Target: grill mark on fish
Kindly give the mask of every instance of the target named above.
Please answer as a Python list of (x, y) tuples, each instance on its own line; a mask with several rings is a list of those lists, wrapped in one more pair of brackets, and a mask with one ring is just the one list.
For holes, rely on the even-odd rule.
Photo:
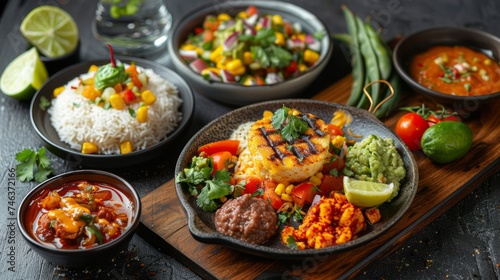
[(321, 137), (325, 135), (319, 128), (316, 123), (316, 119), (317, 120), (319, 119), (316, 117), (311, 118), (307, 115), (302, 115), (302, 119), (307, 123), (310, 128), (314, 130), (315, 133)]

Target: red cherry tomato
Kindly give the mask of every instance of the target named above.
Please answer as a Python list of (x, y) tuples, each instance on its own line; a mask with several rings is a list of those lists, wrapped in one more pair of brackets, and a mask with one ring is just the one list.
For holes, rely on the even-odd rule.
[(429, 124), (429, 126), (432, 126), (440, 122), (445, 121), (461, 121), (459, 117), (454, 115), (452, 115), (442, 118), (442, 119), (437, 116), (433, 114), (431, 114), (427, 117), (427, 121)]
[(403, 141), (407, 145), (410, 150), (417, 150), (421, 149), (421, 139), (423, 134), (428, 127), (429, 129), (429, 125), (427, 121), (417, 113), (407, 113), (401, 117), (398, 121), (396, 125), (395, 132)]

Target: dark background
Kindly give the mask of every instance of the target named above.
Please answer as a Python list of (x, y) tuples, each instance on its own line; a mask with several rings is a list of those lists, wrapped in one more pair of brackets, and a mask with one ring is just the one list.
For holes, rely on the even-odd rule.
[[(436, 221), (406, 242), (389, 257), (376, 263), (358, 277), (366, 279), (500, 279), (500, 218), (500, 175), (497, 173)], [(198, 279), (197, 275), (185, 267), (166, 252), (162, 252), (139, 235), (134, 236), (129, 248), (102, 266), (84, 269), (70, 269), (56, 266), (45, 261), (29, 249), (20, 236), (20, 232), (16, 232), (16, 274), (7, 271), (6, 255), (7, 249), (7, 208), (6, 204), (7, 170), (16, 166), (15, 154), (25, 148), (37, 149), (42, 144), (34, 133), (29, 120), (29, 103), (16, 101), (0, 94), (0, 216), (0, 279)], [(382, 0), (352, 1), (322, 0), (296, 0), (290, 1), (311, 11), (324, 21), (331, 33), (347, 32), (340, 6), (345, 3), (360, 17), (370, 16), (382, 29), (383, 37), (388, 40), (434, 26), (461, 26), (477, 28), (500, 37), (500, 1), (494, 0), (470, 1), (436, 0), (416, 1)], [(82, 60), (107, 58), (107, 51), (91, 34), (90, 23), (94, 13), (96, 0), (23, 0), (0, 1), (2, 12), (0, 20), (0, 72), (4, 69), (11, 60), (28, 48), (19, 31), (19, 25), (26, 14), (36, 6), (48, 4), (56, 5), (68, 11), (78, 23), (82, 47), (80, 53)], [(235, 108), (218, 104), (196, 93), (195, 115), (190, 128), (167, 153), (146, 164), (118, 170), (114, 169), (109, 170), (129, 180), (143, 197), (172, 178), (175, 163), (183, 144), (199, 129), (210, 121)], [(313, 95), (350, 72), (345, 58), (348, 54), (337, 44), (332, 58), (327, 68), (313, 86), (303, 93), (305, 97)], [(217, 3), (223, 0), (167, 0), (166, 4), (173, 17), (175, 23), (191, 10), (204, 3)], [(50, 154), (55, 174), (80, 168)], [(25, 194), (37, 184), (16, 182), (16, 200), (17, 206)], [(160, 56), (151, 58), (165, 65), (170, 66), (168, 54), (164, 53)]]

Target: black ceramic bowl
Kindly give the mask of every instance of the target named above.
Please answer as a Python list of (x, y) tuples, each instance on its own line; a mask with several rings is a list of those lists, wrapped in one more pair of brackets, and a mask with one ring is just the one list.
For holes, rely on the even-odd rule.
[[(131, 185), (123, 179), (113, 174), (107, 172), (96, 170), (78, 170), (58, 175), (43, 182), (30, 191), (23, 199), (19, 207), (17, 215), (17, 221), (21, 234), (32, 250), (48, 261), (58, 265), (70, 267), (82, 267), (100, 264), (110, 259), (120, 251), (125, 248), (134, 234), (140, 222), (141, 210), (141, 203), (139, 195)], [(86, 180), (107, 183), (117, 188), (133, 202), (133, 217), (126, 230), (117, 238), (107, 243), (88, 249), (58, 249), (41, 244), (33, 236), (30, 229), (31, 225), (27, 220), (28, 207), (33, 200), (42, 193), (43, 190), (57, 188), (62, 184), (75, 180)]]
[(117, 168), (140, 164), (159, 156), (168, 149), (170, 143), (177, 137), (188, 127), (194, 111), (194, 97), (190, 87), (180, 76), (170, 69), (154, 62), (138, 58), (119, 57), (121, 62), (130, 64), (132, 61), (138, 65), (146, 69), (152, 69), (156, 73), (176, 86), (179, 92), (179, 96), (183, 101), (179, 109), (182, 114), (182, 119), (174, 130), (166, 135), (160, 142), (145, 149), (136, 151), (126, 154), (115, 154), (111, 155), (93, 154), (83, 154), (81, 151), (71, 148), (69, 144), (61, 141), (57, 132), (51, 123), (48, 112), (39, 106), (42, 99), (45, 98), (51, 101), (53, 94), (53, 90), (58, 87), (65, 84), (79, 75), (87, 72), (90, 65), (106, 65), (110, 60), (99, 60), (87, 61), (71, 66), (60, 71), (51, 77), (37, 92), (31, 102), (30, 115), (33, 128), (44, 144), (53, 154), (68, 161), (71, 165), (76, 166), (80, 165), (93, 168)]
[(396, 147), (402, 158), (406, 171), (406, 175), (402, 182), (398, 196), (389, 203), (382, 204), (379, 208), (383, 219), (374, 225), (368, 227), (357, 239), (338, 245), (320, 249), (291, 250), (281, 242), (278, 235), (262, 245), (254, 245), (222, 234), (216, 231), (214, 223), (214, 213), (208, 213), (203, 211), (196, 205), (196, 201), (181, 184), (176, 183), (176, 191), (182, 205), (188, 217), (188, 227), (194, 238), (200, 242), (222, 244), (234, 249), (261, 257), (280, 259), (303, 259), (308, 257), (325, 256), (331, 256), (337, 253), (351, 250), (377, 238), (396, 223), (408, 209), (416, 193), (418, 184), (418, 168), (412, 153), (393, 131), (388, 128), (374, 116), (365, 110), (343, 105), (306, 99), (286, 99), (259, 103), (240, 108), (222, 116), (208, 124), (192, 137), (181, 153), (176, 165), (175, 175), (188, 166), (193, 156), (197, 154), (198, 147), (211, 142), (230, 138), (231, 133), (241, 124), (261, 119), (264, 110), (274, 111), (285, 106), (296, 109), (302, 112), (312, 113), (324, 120), (330, 120), (335, 111), (341, 109), (350, 112), (353, 116), (353, 121), (350, 127), (353, 133), (365, 137), (370, 134), (374, 134), (380, 137), (393, 139)]
[[(327, 65), (332, 52), (332, 43), (327, 28), (315, 15), (300, 7), (290, 3), (274, 1), (227, 1), (229, 2), (210, 3), (191, 12), (174, 26), (172, 35), (168, 42), (168, 46), (174, 67), (180, 75), (185, 78), (195, 91), (219, 102), (236, 105), (246, 105), (262, 101), (292, 97), (296, 96), (310, 85)], [(261, 13), (272, 14), (277, 14), (292, 22), (300, 23), (304, 32), (311, 34), (321, 31), (324, 35), (321, 41), (321, 49), (319, 61), (306, 72), (297, 77), (278, 83), (270, 85), (243, 86), (237, 83), (232, 84), (205, 80), (201, 75), (193, 71), (181, 58), (179, 51), (179, 47), (196, 27), (202, 26), (203, 21), (207, 15), (216, 15), (224, 12), (233, 16), (251, 5), (257, 7)]]
[(473, 29), (457, 27), (438, 27), (417, 32), (401, 40), (395, 47), (393, 54), (393, 59), (396, 69), (405, 82), (415, 91), (420, 94), (441, 104), (449, 106), (459, 113), (468, 114), (472, 113), (482, 106), (492, 100), (500, 97), (500, 92), (493, 93), (482, 96), (457, 96), (441, 93), (430, 89), (420, 84), (411, 77), (409, 73), (410, 64), (414, 56), (425, 51), (431, 47), (439, 45), (456, 46), (456, 45), (471, 48), (482, 52), (491, 57), (496, 61), (500, 61), (500, 39), (492, 35), (485, 32)]

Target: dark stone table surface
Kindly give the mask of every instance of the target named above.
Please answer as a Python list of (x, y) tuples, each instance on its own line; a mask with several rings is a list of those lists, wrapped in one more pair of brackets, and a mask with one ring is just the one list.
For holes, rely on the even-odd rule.
[[(386, 258), (376, 263), (356, 277), (360, 279), (500, 279), (500, 172), (496, 173), (469, 195)], [(197, 274), (184, 266), (166, 252), (160, 251), (136, 233), (127, 249), (101, 266), (82, 269), (72, 269), (56, 266), (44, 260), (28, 248), (18, 229), (12, 231), (8, 228), (7, 195), (8, 170), (16, 166), (15, 154), (25, 148), (38, 149), (42, 144), (35, 134), (29, 119), (29, 102), (19, 102), (0, 93), (0, 279), (198, 279)], [(423, 29), (436, 26), (463, 26), (475, 28), (500, 36), (500, 2), (495, 0), (465, 1), (446, 0), (404, 1), (359, 0), (349, 1), (327, 0), (296, 0), (290, 1), (311, 11), (325, 22), (331, 33), (347, 32), (340, 7), (344, 2), (360, 17), (370, 16), (383, 27), (383, 37), (387, 40)], [(73, 16), (79, 27), (81, 42), (80, 56), (82, 60), (107, 58), (107, 50), (91, 34), (91, 22), (96, 8), (96, 0), (11, 0), (0, 3), (1, 12), (0, 25), (0, 68), (2, 72), (10, 61), (28, 48), (19, 31), (20, 23), (29, 11), (38, 5), (51, 4), (61, 7)], [(140, 195), (144, 196), (173, 177), (174, 166), (182, 146), (195, 132), (210, 121), (235, 108), (217, 103), (195, 93), (196, 102), (195, 113), (191, 126), (169, 151), (148, 163), (128, 168), (109, 170), (129, 180), (137, 189)], [(349, 72), (349, 67), (341, 53), (336, 52), (323, 74), (308, 91), (309, 95), (317, 93)], [(217, 3), (223, 0), (168, 0), (166, 4), (175, 22), (201, 4), (209, 2)], [(50, 154), (55, 174), (80, 168)], [(15, 202), (17, 207), (26, 193), (37, 184), (16, 181)], [(9, 239), (12, 234), (15, 239), (15, 273), (12, 268)], [(169, 56), (166, 52), (151, 59), (170, 67)]]

